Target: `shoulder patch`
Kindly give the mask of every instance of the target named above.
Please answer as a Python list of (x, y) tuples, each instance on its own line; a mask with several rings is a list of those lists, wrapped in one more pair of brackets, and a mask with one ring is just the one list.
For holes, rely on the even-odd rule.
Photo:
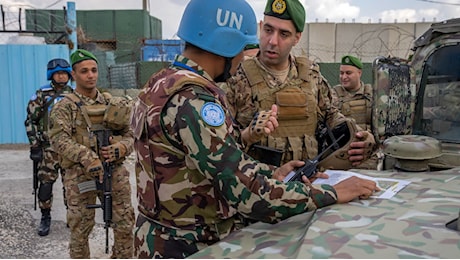
[(219, 104), (211, 102), (206, 102), (208, 103), (205, 103), (201, 109), (201, 110), (200, 114), (206, 124), (216, 127), (223, 125), (225, 121), (225, 114), (223, 109)]
[(33, 94), (30, 99), (32, 101), (36, 100), (37, 99), (37, 95), (35, 94)]

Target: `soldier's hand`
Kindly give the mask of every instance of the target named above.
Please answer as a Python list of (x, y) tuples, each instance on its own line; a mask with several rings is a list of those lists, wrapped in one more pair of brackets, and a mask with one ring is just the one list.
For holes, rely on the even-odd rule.
[(36, 162), (38, 162), (42, 160), (43, 156), (43, 151), (42, 147), (38, 146), (31, 146), (30, 149), (30, 159)]
[(292, 171), (297, 168), (302, 166), (306, 163), (303, 161), (297, 160), (293, 160), (291, 161), (290, 161), (277, 168), (272, 176), (272, 178), (276, 179), (280, 181), (283, 181), (286, 176)]
[(349, 159), (352, 163), (353, 167), (359, 165), (361, 162), (370, 158), (374, 150), (375, 146), (375, 140), (372, 134), (367, 131), (360, 131), (355, 134), (355, 140), (350, 145), (350, 150), (348, 151)]
[(127, 150), (126, 146), (110, 137), (109, 141), (111, 145), (104, 147), (102, 147), (102, 154), (103, 156), (106, 160), (106, 162), (112, 162), (117, 160), (126, 156)]
[(91, 164), (87, 166), (86, 171), (87, 172), (89, 173), (99, 180), (100, 184), (101, 183), (103, 182), (104, 172), (102, 162), (98, 159), (92, 161)]
[(263, 136), (270, 135), (279, 125), (277, 118), (277, 114), (278, 108), (276, 105), (272, 105), (271, 110), (260, 111), (256, 114), (248, 127), (242, 131), (242, 138), (248, 146), (249, 145), (258, 142)]
[(338, 183), (333, 186), (336, 191), (338, 200), (337, 203), (346, 203), (352, 200), (357, 198), (362, 199), (368, 199), (375, 192), (381, 191), (380, 189), (374, 181), (361, 178), (354, 176), (346, 179)]

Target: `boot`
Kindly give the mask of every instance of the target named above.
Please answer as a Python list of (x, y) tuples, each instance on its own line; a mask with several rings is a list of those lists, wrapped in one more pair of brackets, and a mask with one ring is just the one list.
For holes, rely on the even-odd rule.
[(43, 209), (41, 210), (42, 214), (40, 225), (38, 231), (38, 235), (42, 236), (46, 236), (49, 234), (51, 218), (50, 211), (50, 209)]

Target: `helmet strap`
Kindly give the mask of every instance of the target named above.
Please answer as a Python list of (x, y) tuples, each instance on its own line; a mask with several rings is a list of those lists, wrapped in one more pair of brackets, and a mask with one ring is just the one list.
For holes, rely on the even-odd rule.
[(67, 85), (67, 82), (56, 82), (53, 78), (52, 80), (52, 85), (56, 87), (61, 88)]
[(224, 70), (223, 73), (218, 76), (213, 80), (216, 82), (226, 82), (227, 79), (231, 77), (230, 72), (232, 64), (233, 57), (230, 58), (226, 57), (225, 58)]

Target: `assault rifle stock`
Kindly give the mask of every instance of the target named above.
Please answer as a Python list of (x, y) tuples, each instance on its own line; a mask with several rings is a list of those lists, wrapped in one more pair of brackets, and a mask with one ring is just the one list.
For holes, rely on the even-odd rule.
[[(96, 185), (97, 189), (103, 191), (102, 197), (101, 204), (87, 205), (86, 208), (101, 208), (103, 211), (103, 219), (105, 223), (104, 227), (106, 231), (106, 243), (105, 252), (108, 253), (109, 251), (109, 229), (111, 225), (112, 221), (112, 174), (114, 166), (112, 162), (107, 162), (103, 160), (102, 163), (104, 172), (103, 184), (96, 180)], [(111, 130), (99, 130), (93, 132), (97, 138), (97, 145), (99, 150), (103, 147), (110, 145), (109, 140), (111, 134)]]
[(296, 181), (302, 181), (302, 175), (304, 175), (308, 178), (310, 178), (316, 173), (319, 162), (323, 155), (336, 145), (345, 135), (343, 134), (338, 138), (330, 145), (324, 150), (314, 158), (312, 160), (308, 159), (305, 160), (305, 162), (304, 166), (300, 167), (294, 171), (292, 171), (284, 178), (283, 182)]

